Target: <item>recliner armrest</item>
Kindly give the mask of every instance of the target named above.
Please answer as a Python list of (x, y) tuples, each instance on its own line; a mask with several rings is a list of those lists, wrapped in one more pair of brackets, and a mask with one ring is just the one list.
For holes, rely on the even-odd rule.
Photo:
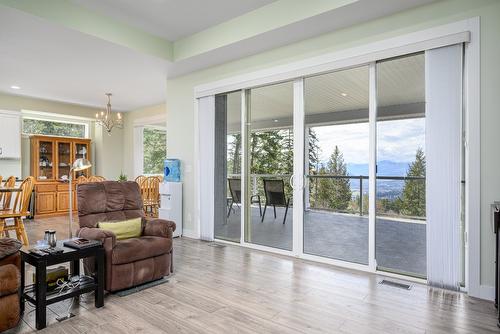
[(93, 228), (83, 227), (78, 231), (77, 235), (81, 238), (92, 240), (98, 240), (102, 242), (103, 246), (107, 251), (111, 250), (115, 247), (116, 243), (116, 235), (112, 232), (108, 230), (104, 230), (99, 228)]
[(11, 264), (0, 266), (0, 297), (8, 295), (15, 293), (19, 290), (20, 286), (20, 274), (18, 269), (15, 265)]
[(173, 232), (176, 228), (176, 224), (174, 222), (162, 219), (154, 218), (145, 218), (146, 222), (144, 229), (143, 236), (157, 236), (167, 238), (173, 238)]

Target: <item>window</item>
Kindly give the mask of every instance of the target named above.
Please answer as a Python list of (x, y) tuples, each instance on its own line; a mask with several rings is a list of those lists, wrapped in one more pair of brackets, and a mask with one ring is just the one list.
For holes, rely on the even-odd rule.
[(57, 121), (35, 119), (29, 118), (23, 118), (22, 127), (22, 133), (30, 135), (36, 134), (43, 135), (58, 136), (71, 137), (82, 138), (86, 138), (88, 133), (87, 129), (88, 125), (84, 123), (77, 123)]
[(163, 174), (163, 169), (164, 161), (166, 158), (166, 131), (160, 128), (144, 127), (143, 132), (143, 174)]

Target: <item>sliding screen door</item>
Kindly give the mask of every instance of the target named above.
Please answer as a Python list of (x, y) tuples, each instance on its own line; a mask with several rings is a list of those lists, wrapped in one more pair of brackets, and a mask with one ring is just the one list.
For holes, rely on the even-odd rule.
[(290, 182), (293, 172), (293, 153), (294, 149), (293, 136), (293, 81), (267, 86), (254, 88), (247, 91), (246, 153), (248, 170), (245, 176), (246, 194), (245, 208), (247, 209), (245, 242), (286, 250), (292, 250), (293, 236), (293, 228), (292, 189)]
[(376, 261), (379, 270), (426, 278), (426, 190), (425, 93), (425, 58), (423, 53), (384, 61), (377, 63), (377, 158), (376, 203)]
[(368, 119), (369, 89), (369, 68), (365, 66), (311, 77), (304, 79), (305, 93), (305, 107), (306, 165), (305, 172), (307, 181), (304, 190), (304, 253), (362, 264), (368, 264), (368, 242), (369, 238), (368, 203), (369, 127)]

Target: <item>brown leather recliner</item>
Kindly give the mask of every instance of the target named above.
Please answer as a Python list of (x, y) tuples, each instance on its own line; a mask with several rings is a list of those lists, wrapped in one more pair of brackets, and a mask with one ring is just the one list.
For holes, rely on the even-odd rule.
[(14, 327), (19, 323), (20, 317), (20, 296), (19, 292), (20, 286), (20, 268), (21, 258), (19, 252), (19, 250), (22, 246), (20, 242), (14, 239), (2, 238), (4, 239), (0, 239), (0, 332), (1, 332)]
[[(77, 188), (79, 224), (80, 228), (78, 232), (79, 237), (102, 241), (105, 249), (106, 263), (106, 279), (105, 290), (114, 291), (125, 289), (169, 275), (173, 270), (172, 256), (173, 252), (173, 232), (176, 226), (174, 222), (159, 219), (145, 218), (139, 184), (129, 181), (125, 182), (105, 181), (104, 182), (79, 184)], [(141, 237), (122, 240), (117, 240), (115, 234), (110, 231), (97, 228), (99, 222), (121, 221), (141, 217), (143, 221), (143, 232)], [(86, 268), (92, 270), (92, 261), (85, 261)]]

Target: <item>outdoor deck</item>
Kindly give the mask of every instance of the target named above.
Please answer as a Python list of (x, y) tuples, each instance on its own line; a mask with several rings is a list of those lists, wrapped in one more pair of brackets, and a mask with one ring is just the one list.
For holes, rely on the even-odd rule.
[[(312, 210), (305, 213), (304, 222), (304, 249), (306, 253), (337, 259), (366, 264), (368, 260), (368, 217)], [(379, 268), (385, 268), (401, 272), (426, 276), (426, 224), (385, 219), (378, 219), (376, 227), (376, 257)], [(289, 210), (286, 224), (282, 224), (284, 208), (277, 208), (277, 218), (274, 219), (272, 208), (268, 208), (264, 222), (260, 223), (259, 209), (252, 206), (252, 243), (289, 250), (292, 248), (292, 210)], [(215, 238), (240, 240), (240, 209), (236, 208), (231, 214), (227, 222), (215, 222)]]

